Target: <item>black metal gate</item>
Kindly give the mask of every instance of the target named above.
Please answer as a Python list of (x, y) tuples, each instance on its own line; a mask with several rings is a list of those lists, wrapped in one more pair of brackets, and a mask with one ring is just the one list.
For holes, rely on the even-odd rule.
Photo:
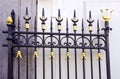
[[(15, 15), (14, 10), (12, 11), (11, 16), (12, 17), (8, 17), (7, 21), (8, 31), (3, 31), (3, 33), (7, 33), (8, 35), (7, 39), (8, 43), (9, 44), (3, 44), (3, 46), (7, 46), (8, 48), (8, 79), (13, 79), (13, 49), (16, 48), (17, 48), (16, 58), (17, 58), (18, 65), (18, 69), (17, 71), (18, 75), (17, 79), (21, 79), (20, 76), (20, 62), (22, 58), (21, 46), (22, 48), (23, 46), (26, 50), (25, 49), (26, 57), (26, 79), (28, 79), (29, 74), (28, 73), (29, 71), (28, 66), (28, 56), (29, 48), (33, 48), (34, 49), (33, 53), (34, 65), (34, 79), (38, 79), (37, 76), (37, 58), (38, 54), (37, 50), (38, 48), (42, 48), (41, 52), (43, 52), (43, 64), (40, 65), (43, 65), (43, 79), (47, 79), (45, 77), (45, 48), (50, 48), (51, 52), (50, 50), (51, 67), (50, 65), (51, 71), (51, 79), (54, 79), (53, 76), (54, 75), (53, 70), (54, 69), (53, 67), (54, 49), (56, 48), (58, 49), (59, 65), (59, 79), (63, 79), (60, 77), (62, 76), (61, 69), (62, 69), (61, 65), (61, 51), (62, 49), (66, 49), (66, 53), (67, 71), (67, 79), (70, 79), (69, 62), (70, 57), (70, 53), (69, 50), (72, 49), (74, 50), (75, 62), (74, 60), (75, 70), (75, 79), (78, 79), (78, 68), (77, 63), (78, 65), (77, 54), (77, 49), (79, 49), (83, 51), (81, 53), (82, 57), (82, 66), (83, 66), (82, 70), (83, 75), (83, 79), (86, 79), (86, 67), (85, 69), (86, 50), (89, 50), (90, 56), (90, 70), (91, 78), (89, 79), (94, 79), (93, 68), (94, 70), (93, 63), (93, 50), (97, 50), (98, 66), (99, 75), (98, 79), (102, 79), (101, 70), (101, 50), (103, 50), (105, 51), (106, 61), (106, 70), (107, 78), (105, 79), (111, 79), (110, 71), (110, 67), (109, 48), (109, 30), (111, 30), (111, 28), (109, 26), (109, 21), (110, 17), (106, 18), (105, 18), (104, 14), (103, 17), (105, 21), (105, 27), (101, 29), (104, 31), (102, 34), (100, 33), (99, 20), (97, 20), (97, 25), (96, 23), (97, 29), (96, 33), (92, 33), (93, 29), (92, 24), (94, 21), (91, 16), (91, 11), (89, 11), (89, 18), (87, 21), (89, 25), (88, 26), (89, 33), (84, 33), (84, 28), (83, 19), (82, 22), (81, 27), (78, 28), (77, 24), (78, 20), (76, 17), (76, 11), (74, 11), (74, 15), (72, 20), (73, 24), (73, 33), (69, 33), (68, 20), (66, 17), (66, 32), (61, 32), (61, 22), (63, 21), (62, 17), (61, 19), (60, 10), (58, 10), (58, 18), (56, 18), (58, 30), (58, 32), (54, 32), (53, 29), (52, 25), (53, 25), (52, 19), (51, 17), (50, 28), (50, 32), (46, 32), (45, 29), (46, 29), (45, 24), (47, 23), (45, 23), (47, 19), (44, 14), (44, 8), (42, 11), (42, 17), (40, 18), (42, 31), (40, 32), (37, 31), (36, 16), (35, 18), (34, 31), (29, 31), (29, 26), (30, 28), (29, 21), (31, 18), (28, 14), (28, 8), (26, 8), (26, 14), (24, 17), (25, 23), (25, 27), (26, 31), (21, 31), (20, 28), (20, 20), (18, 16), (18, 24), (16, 28), (15, 21)], [(77, 29), (81, 29), (81, 33), (79, 33), (78, 34)], [(14, 29), (17, 28), (17, 30)], [(48, 41), (45, 40), (50, 40)]]

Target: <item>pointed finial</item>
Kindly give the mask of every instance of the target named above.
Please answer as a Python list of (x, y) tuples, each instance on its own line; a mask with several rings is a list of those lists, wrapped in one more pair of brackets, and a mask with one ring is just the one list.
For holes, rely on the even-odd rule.
[(50, 27), (51, 31), (52, 29), (52, 24), (53, 26), (52, 22), (52, 18), (51, 16)]
[(13, 25), (15, 22), (15, 13), (14, 8), (11, 13), (11, 16), (13, 20)]
[(91, 9), (89, 12), (89, 19), (92, 18), (91, 13)]
[(26, 7), (26, 14), (23, 18), (27, 21), (31, 19), (31, 18), (28, 14), (28, 7)]
[(99, 18), (97, 21), (97, 31), (99, 31), (100, 30), (99, 25)]
[(87, 26), (89, 26), (88, 30), (89, 28), (89, 32), (92, 32), (93, 28), (92, 29), (92, 24), (94, 21), (91, 16), (91, 11), (89, 11), (89, 19), (86, 21), (90, 24)]
[(76, 18), (76, 10), (74, 10), (74, 18)]
[(42, 8), (42, 17), (45, 17), (44, 8)]
[(84, 31), (84, 22), (82, 17), (82, 31)]
[(37, 28), (37, 19), (35, 15), (34, 27), (36, 30)]
[(74, 10), (74, 12), (73, 19), (71, 19), (73, 23), (74, 22), (75, 25), (79, 20), (76, 18), (76, 10)]
[(26, 15), (28, 15), (28, 7), (26, 7)]
[(59, 23), (64, 20), (61, 18), (60, 9), (58, 9), (58, 18), (56, 18), (56, 22), (57, 20)]
[(58, 17), (61, 17), (60, 10), (59, 8), (58, 11)]
[(20, 17), (18, 15), (18, 30), (20, 27)]
[(46, 16), (45, 15), (44, 8), (42, 8), (42, 17), (39, 19), (42, 21), (46, 21), (48, 19), (44, 17)]
[(25, 28), (28, 29), (29, 29), (30, 25), (29, 26), (29, 21), (31, 18), (28, 14), (28, 7), (26, 7), (26, 14), (23, 18), (25, 19)]
[(89, 23), (93, 23), (94, 21), (92, 18), (91, 13), (91, 9), (89, 12), (89, 19), (86, 21)]
[(68, 18), (66, 18), (66, 30), (68, 30)]

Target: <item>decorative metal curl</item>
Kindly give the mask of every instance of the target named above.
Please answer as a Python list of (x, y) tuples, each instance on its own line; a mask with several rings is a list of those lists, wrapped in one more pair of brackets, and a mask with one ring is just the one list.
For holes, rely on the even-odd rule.
[[(35, 46), (42, 45), (42, 41), (43, 39), (39, 36), (37, 34), (36, 38), (37, 38), (35, 42), (34, 38), (35, 40), (35, 35), (31, 35), (28, 39), (28, 42), (30, 46)], [(33, 40), (32, 41), (32, 39), (33, 39)], [(38, 42), (38, 40), (39, 40), (39, 41)]]
[[(73, 37), (67, 36), (69, 37), (63, 36), (65, 37), (62, 37), (60, 41), (61, 41), (61, 45), (64, 46), (73, 46), (74, 45), (74, 41), (75, 41)], [(72, 41), (68, 41), (68, 43), (65, 41), (63, 40), (67, 39), (68, 37), (68, 40), (72, 39), (70, 40)]]
[[(105, 45), (105, 39), (100, 37), (100, 38), (97, 37), (93, 39), (92, 42), (93, 47), (104, 47)], [(100, 40), (100, 41), (99, 45), (97, 41)], [(95, 42), (96, 41), (96, 44)], [(101, 42), (102, 42), (102, 43), (101, 44)]]
[[(25, 45), (26, 43), (26, 37), (25, 36), (20, 34), (20, 35), (14, 35), (16, 39), (15, 42), (16, 44), (21, 45)], [(19, 36), (20, 39), (18, 39), (18, 36)]]
[[(45, 38), (45, 45), (49, 45), (47, 46), (51, 45), (49, 46), (53, 45), (51, 46), (57, 46), (58, 44), (58, 38), (54, 36), (50, 36), (52, 35), (48, 36)], [(52, 39), (50, 38), (54, 39), (52, 43), (51, 40), (47, 41), (48, 39)], [(55, 41), (56, 38), (57, 41)]]
[[(90, 42), (89, 38), (85, 37), (80, 36), (82, 37), (77, 38), (76, 42), (77, 46), (82, 46), (82, 44), (85, 48), (86, 47), (90, 46)], [(83, 44), (82, 39), (84, 39), (84, 43)], [(86, 38), (86, 42), (85, 40)], [(80, 40), (81, 40), (81, 41), (80, 42)]]

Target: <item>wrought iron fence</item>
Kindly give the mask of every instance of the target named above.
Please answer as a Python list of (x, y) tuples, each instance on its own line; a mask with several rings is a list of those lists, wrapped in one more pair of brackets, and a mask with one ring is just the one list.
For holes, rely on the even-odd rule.
[(3, 31), (3, 33), (7, 33), (8, 35), (7, 39), (8, 43), (9, 44), (4, 44), (2, 45), (8, 47), (8, 79), (13, 79), (13, 55), (12, 57), (13, 50), (16, 46), (17, 50), (17, 54), (16, 56), (18, 63), (18, 72), (17, 70), (18, 75), (18, 79), (22, 79), (20, 77), (20, 62), (22, 58), (22, 53), (20, 49), (21, 47), (25, 47), (27, 49), (25, 50), (26, 56), (26, 79), (28, 79), (29, 74), (28, 73), (29, 71), (28, 66), (28, 48), (33, 48), (34, 50), (34, 56), (33, 54), (34, 62), (34, 75), (34, 79), (37, 79), (37, 59), (38, 55), (37, 48), (42, 48), (43, 56), (43, 79), (47, 79), (45, 77), (45, 48), (50, 48), (51, 64), (51, 79), (53, 79), (53, 68), (54, 70), (53, 65), (54, 52), (53, 48), (58, 48), (59, 56), (59, 79), (63, 79), (60, 77), (62, 76), (61, 69), (62, 69), (61, 65), (61, 51), (63, 48), (66, 49), (67, 69), (67, 79), (70, 79), (69, 62), (70, 57), (70, 53), (69, 50), (72, 49), (74, 50), (75, 62), (74, 60), (75, 70), (75, 79), (78, 79), (78, 68), (77, 63), (78, 65), (77, 54), (77, 49), (81, 49), (82, 51), (82, 63), (83, 69), (82, 67), (83, 73), (83, 79), (86, 79), (86, 67), (85, 69), (86, 49), (89, 50), (90, 50), (90, 69), (91, 79), (95, 79), (93, 77), (94, 73), (93, 75), (93, 50), (97, 50), (98, 66), (99, 74), (99, 78), (97, 79), (102, 79), (101, 76), (102, 76), (101, 73), (101, 50), (103, 50), (105, 51), (106, 59), (106, 65), (107, 79), (111, 79), (110, 71), (110, 67), (109, 48), (109, 30), (111, 30), (110, 26), (109, 28), (109, 23), (110, 17), (106, 18), (105, 18), (104, 14), (103, 17), (105, 21), (105, 27), (101, 29), (105, 32), (102, 34), (100, 33), (99, 20), (97, 20), (97, 33), (92, 33), (93, 29), (92, 24), (94, 21), (91, 16), (91, 11), (89, 11), (89, 19), (86, 21), (89, 23), (88, 27), (89, 33), (85, 33), (84, 28), (83, 19), (82, 22), (81, 27), (78, 29), (81, 29), (81, 33), (78, 33), (76, 32), (78, 28), (77, 26), (77, 22), (79, 21), (76, 17), (76, 12), (74, 9), (74, 15), (72, 20), (73, 24), (73, 29), (74, 33), (70, 33), (69, 31), (68, 22), (68, 18), (66, 18), (66, 33), (62, 33), (61, 30), (61, 24), (63, 20), (60, 14), (60, 10), (58, 10), (58, 17), (56, 18), (58, 30), (58, 32), (55, 32), (54, 33), (52, 25), (53, 27), (52, 17), (51, 19), (50, 28), (50, 32), (45, 32), (46, 27), (45, 26), (47, 18), (45, 17), (44, 8), (42, 11), (42, 17), (40, 18), (41, 22), (41, 24), (42, 32), (38, 32), (36, 22), (37, 24), (36, 18), (35, 16), (34, 31), (30, 31), (29, 29), (30, 25), (29, 26), (29, 21), (31, 18), (28, 14), (28, 8), (26, 8), (26, 15), (24, 16), (25, 24), (26, 31), (24, 31), (20, 30), (20, 20), (18, 16), (18, 21), (17, 32), (15, 29), (15, 14), (14, 10), (12, 11), (11, 16), (12, 17), (8, 17), (7, 21), (8, 31)]

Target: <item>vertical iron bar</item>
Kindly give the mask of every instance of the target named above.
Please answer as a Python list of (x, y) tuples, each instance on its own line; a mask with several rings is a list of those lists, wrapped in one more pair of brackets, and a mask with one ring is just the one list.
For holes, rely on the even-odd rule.
[[(93, 62), (92, 49), (91, 50), (92, 44), (92, 37), (91, 35), (90, 38), (90, 57), (91, 69), (91, 79), (93, 79)], [(92, 34), (92, 24), (94, 21), (93, 19), (92, 21), (91, 12), (90, 10), (89, 13), (89, 19), (87, 20), (89, 24), (89, 31), (90, 35)]]
[[(67, 79), (71, 79), (69, 77), (69, 56), (67, 56)], [(69, 53), (69, 47), (68, 49), (69, 45), (68, 38), (69, 37), (67, 34), (66, 38), (67, 44), (67, 53)], [(66, 33), (68, 34), (68, 18), (66, 18)]]
[(18, 56), (18, 79), (20, 79), (20, 58)]
[[(50, 28), (51, 34), (51, 40), (50, 38), (51, 42), (51, 46), (53, 46), (53, 37), (52, 33), (53, 29), (52, 22), (52, 16), (51, 18), (51, 24)], [(51, 79), (53, 79), (53, 55), (51, 55)], [(51, 53), (53, 53), (53, 47), (51, 47)]]
[(42, 17), (39, 19), (43, 22), (41, 23), (43, 34), (42, 38), (43, 38), (42, 42), (43, 46), (43, 79), (45, 79), (45, 33), (44, 35), (45, 29), (45, 22), (47, 19), (46, 17), (45, 19), (44, 7), (42, 10)]
[[(77, 24), (78, 20), (76, 17), (76, 10), (74, 10), (74, 15), (72, 20), (73, 24), (74, 36), (74, 44), (76, 47), (76, 36), (77, 26), (76, 22)], [(77, 79), (77, 53), (76, 48), (74, 48), (75, 56), (75, 79)]]
[(67, 57), (67, 79), (69, 79), (69, 57)]
[[(59, 48), (59, 79), (61, 79), (61, 48)], [(60, 39), (61, 38), (59, 34), (59, 47), (61, 45), (60, 40)], [(60, 29), (59, 32), (60, 34)]]
[[(99, 73), (99, 79), (101, 79), (101, 57), (98, 57), (98, 61)], [(98, 35), (100, 30), (99, 25), (99, 20), (97, 20), (97, 33)], [(98, 42), (98, 47), (100, 47), (100, 38), (101, 37), (97, 36)], [(98, 49), (98, 54), (100, 54), (100, 49)]]
[[(83, 63), (83, 79), (86, 79), (85, 74), (85, 57), (83, 55), (83, 61), (82, 59)], [(84, 29), (83, 18), (82, 21), (82, 35), (84, 35)], [(84, 40), (84, 36), (82, 36), (82, 46), (84, 47), (84, 43), (85, 45)], [(85, 52), (84, 48), (82, 49), (82, 53), (84, 53)]]
[(44, 43), (45, 45), (44, 39), (45, 39), (44, 35), (44, 31), (45, 31), (43, 28), (43, 79), (45, 79), (45, 50)]
[(29, 28), (30, 24), (29, 26), (29, 21), (31, 18), (30, 16), (29, 18), (28, 11), (28, 7), (26, 7), (26, 14), (23, 18), (25, 19), (25, 23), (26, 33), (26, 43), (25, 43), (27, 47), (26, 48), (26, 79), (28, 79), (28, 66), (29, 68), (28, 63), (28, 48), (29, 44), (28, 39), (28, 32)]
[[(27, 46), (26, 49), (26, 79), (28, 79), (28, 48)], [(28, 29), (26, 29), (26, 34), (27, 32), (26, 37), (26, 45), (28, 46)]]
[(34, 61), (35, 73), (35, 79), (37, 79), (37, 59), (36, 55)]
[[(35, 37), (34, 39), (35, 41), (35, 45), (34, 52), (37, 51), (37, 17), (35, 17), (35, 22), (34, 26), (35, 24), (34, 29), (35, 35), (34, 33)], [(37, 57), (35, 55), (34, 61), (34, 65), (35, 71), (34, 76), (35, 74), (35, 79), (37, 79)], [(36, 14), (36, 16), (37, 16), (37, 15)]]
[[(92, 49), (90, 49), (90, 55), (91, 67), (91, 79), (93, 79), (93, 62), (92, 59), (93, 61), (92, 56), (93, 58), (92, 53)], [(90, 35), (90, 48), (91, 46), (92, 37)], [(91, 30), (90, 33), (91, 34), (92, 34)]]
[[(58, 18), (56, 18), (57, 23), (58, 21), (57, 25), (59, 34), (60, 34), (61, 28), (61, 21), (64, 19), (61, 19), (60, 9), (58, 9)], [(61, 79), (61, 48), (57, 49), (59, 50), (59, 79)], [(60, 47), (61, 43), (60, 39), (61, 39), (60, 35), (58, 36), (59, 42), (58, 41)]]
[[(20, 57), (18, 57), (18, 79), (20, 79)], [(18, 16), (18, 32), (20, 32), (20, 20)], [(19, 43), (20, 37), (20, 33), (18, 33), (18, 41), (17, 45), (19, 45), (20, 41)], [(20, 47), (18, 47), (18, 51), (20, 51)]]
[[(75, 55), (75, 79), (77, 79), (77, 51), (75, 47), (74, 51)], [(74, 40), (76, 40), (76, 35), (74, 35)], [(76, 41), (74, 41), (75, 45), (76, 47)], [(76, 34), (76, 31), (74, 31), (74, 34)]]

